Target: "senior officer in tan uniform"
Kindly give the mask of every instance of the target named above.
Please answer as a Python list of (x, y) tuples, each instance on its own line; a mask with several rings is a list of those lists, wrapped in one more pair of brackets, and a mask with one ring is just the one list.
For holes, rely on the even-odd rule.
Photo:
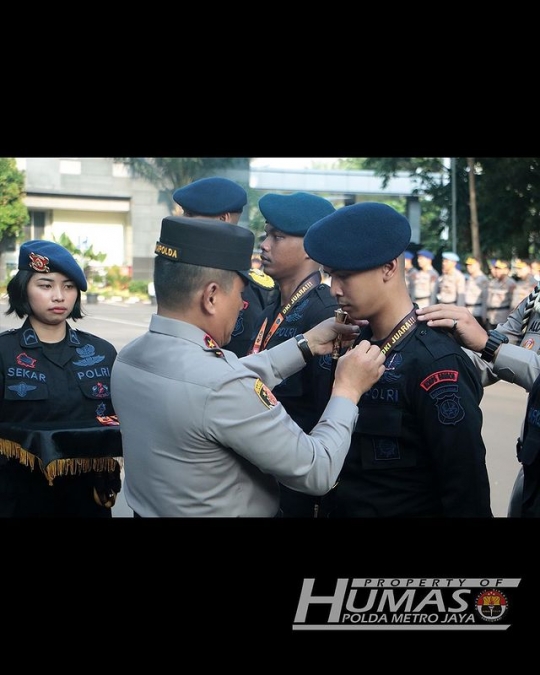
[(229, 341), (240, 308), (255, 237), (245, 228), (208, 219), (169, 217), (163, 219), (156, 254), (154, 276), (157, 304), (148, 332), (128, 344), (119, 353), (112, 373), (111, 390), (115, 408), (121, 422), (125, 465), (125, 495), (127, 503), (139, 517), (275, 517), (279, 509), (279, 482), (310, 494), (325, 494), (333, 486), (342, 467), (357, 420), (357, 400), (382, 376), (384, 358), (379, 349), (363, 341), (338, 361), (332, 395), (321, 418), (309, 435), (303, 432), (272, 394), (272, 387), (301, 369), (316, 354), (331, 354), (335, 337), (342, 332), (347, 340), (358, 333), (358, 327), (339, 324), (331, 318), (273, 348), (240, 359), (232, 352), (221, 347)]

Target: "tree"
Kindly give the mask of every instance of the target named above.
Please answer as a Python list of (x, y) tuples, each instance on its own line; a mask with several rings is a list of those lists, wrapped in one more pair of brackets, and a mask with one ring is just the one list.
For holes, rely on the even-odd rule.
[(161, 157), (156, 158), (112, 158), (117, 162), (121, 162), (129, 166), (135, 176), (145, 179), (167, 195), (173, 207), (172, 194), (176, 188), (181, 187), (201, 178), (213, 175), (220, 171), (248, 166), (249, 158), (213, 158), (209, 157), (197, 158), (174, 157), (172, 158)]
[(15, 158), (0, 158), (0, 252), (5, 246), (5, 239), (14, 239), (18, 237), (22, 234), (24, 226), (28, 224), (30, 220), (28, 210), (23, 202), (24, 192), (24, 173), (17, 169)]
[[(463, 256), (480, 247), (481, 258), (540, 257), (540, 158), (499, 158), (476, 158), (455, 158), (457, 253)], [(354, 168), (353, 163), (357, 163), (356, 168), (371, 169), (382, 178), (384, 184), (399, 171), (406, 171), (417, 179), (419, 187), (416, 191), (421, 197), (422, 207), (422, 240), (427, 246), (430, 237), (438, 237), (440, 243), (441, 222), (445, 213), (452, 213), (451, 182), (448, 169), (443, 158), (348, 158), (346, 168)], [(429, 204), (431, 211), (429, 223), (426, 219), (424, 209)]]
[(469, 172), (469, 187), (470, 209), (471, 215), (470, 219), (471, 225), (472, 251), (473, 256), (479, 260), (481, 260), (481, 251), (478, 218), (476, 194), (475, 171), (475, 163), (474, 158), (470, 157), (467, 160)]

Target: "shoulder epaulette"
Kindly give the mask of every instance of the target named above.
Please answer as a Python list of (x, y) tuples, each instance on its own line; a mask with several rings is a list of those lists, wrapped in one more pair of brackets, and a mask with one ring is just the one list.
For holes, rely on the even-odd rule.
[(269, 290), (275, 288), (275, 282), (272, 277), (268, 275), (261, 270), (256, 268), (252, 268), (249, 272), (249, 277), (254, 283), (262, 288)]

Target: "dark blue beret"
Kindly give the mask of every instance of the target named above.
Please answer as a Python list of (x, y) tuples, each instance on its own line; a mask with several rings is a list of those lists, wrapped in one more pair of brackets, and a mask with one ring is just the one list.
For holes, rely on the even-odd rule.
[(417, 256), (422, 256), (432, 260), (434, 259), (434, 254), (430, 251), (426, 249), (422, 249), (417, 252)]
[(304, 192), (298, 192), (286, 195), (270, 193), (263, 196), (258, 203), (259, 208), (266, 221), (273, 227), (289, 235), (304, 236), (311, 225), (322, 218), (334, 212), (335, 208), (328, 200), (316, 195)]
[(395, 258), (404, 252), (411, 239), (411, 228), (408, 220), (387, 204), (372, 202), (363, 202), (341, 208), (313, 224), (309, 229), (304, 239), (304, 247), (308, 255), (314, 260), (331, 269), (360, 271), (373, 269)]
[(43, 240), (30, 240), (21, 245), (19, 253), (19, 258), (18, 269), (32, 271), (30, 272), (51, 273), (56, 272), (64, 274), (67, 277), (82, 291), (87, 291), (87, 281), (80, 266), (70, 252), (62, 246), (54, 242)]
[(161, 228), (160, 237), (156, 244), (155, 253), (175, 262), (180, 262), (207, 267), (235, 271), (242, 275), (245, 279), (250, 280), (251, 259), (254, 243), (254, 234), (246, 228), (228, 223), (219, 222), (214, 219), (170, 216), (163, 219)]
[(202, 178), (178, 189), (173, 194), (173, 198), (185, 211), (197, 216), (215, 216), (230, 212), (241, 212), (247, 203), (247, 193), (240, 185), (229, 179), (218, 177)]
[(414, 254), (410, 251), (405, 251), (404, 255), (406, 260), (407, 259), (411, 260), (414, 258)]

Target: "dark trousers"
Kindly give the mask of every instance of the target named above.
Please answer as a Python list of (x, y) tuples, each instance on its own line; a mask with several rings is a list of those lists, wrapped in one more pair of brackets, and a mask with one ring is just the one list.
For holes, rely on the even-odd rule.
[(538, 458), (530, 465), (523, 464), (523, 490), (522, 513), (522, 518), (536, 518), (540, 517), (540, 458)]

